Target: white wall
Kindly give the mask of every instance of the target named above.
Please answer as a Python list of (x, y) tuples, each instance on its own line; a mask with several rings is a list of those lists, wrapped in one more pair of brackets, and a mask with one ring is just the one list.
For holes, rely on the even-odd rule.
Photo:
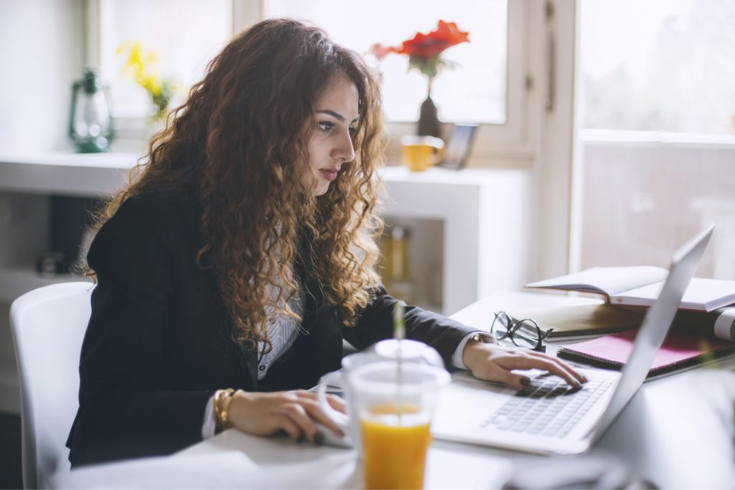
[(83, 0), (0, 0), (0, 153), (31, 152), (66, 149), (71, 147), (66, 136), (70, 99), (71, 85), (74, 80), (81, 77), (83, 58)]
[[(83, 0), (0, 0), (0, 153), (33, 153), (72, 148), (66, 137), (72, 82), (81, 77), (83, 58)], [(0, 196), (0, 256), (7, 258), (10, 250), (22, 250), (29, 238), (28, 233), (45, 233), (47, 227), (42, 226), (37, 230), (28, 230), (27, 211), (42, 212), (47, 206), (47, 196), (25, 196), (3, 192)], [(18, 412), (17, 382), (13, 349), (9, 326), (7, 304), (0, 304), (0, 412)], [(34, 226), (38, 226), (39, 220), (34, 220)], [(18, 221), (26, 223), (24, 229)], [(27, 253), (36, 253), (30, 248)]]

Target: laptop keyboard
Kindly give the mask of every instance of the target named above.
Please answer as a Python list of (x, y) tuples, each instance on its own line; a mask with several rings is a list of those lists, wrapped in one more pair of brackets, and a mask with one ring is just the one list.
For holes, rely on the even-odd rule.
[(564, 437), (613, 383), (609, 380), (598, 380), (592, 379), (580, 389), (571, 388), (563, 379), (554, 376), (536, 378), (531, 385), (523, 389), (498, 409), (487, 419), (480, 424), (481, 427), (493, 426), (501, 430), (560, 438)]

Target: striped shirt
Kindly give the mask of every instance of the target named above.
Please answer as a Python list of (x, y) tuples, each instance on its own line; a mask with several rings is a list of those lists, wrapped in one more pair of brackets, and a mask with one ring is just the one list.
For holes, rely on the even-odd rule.
[[(266, 354), (259, 356), (258, 371), (258, 380), (264, 379), (271, 365), (295, 343), (299, 333), (300, 321), (292, 317), (276, 311), (270, 303), (266, 308), (268, 321), (267, 332), (268, 338), (272, 344), (272, 350)], [(298, 317), (302, 317), (305, 294), (302, 287), (299, 287), (298, 294), (294, 295), (288, 302), (289, 307)], [(258, 341), (258, 352), (262, 352), (265, 344)], [(278, 289), (273, 287), (273, 296), (278, 295)]]

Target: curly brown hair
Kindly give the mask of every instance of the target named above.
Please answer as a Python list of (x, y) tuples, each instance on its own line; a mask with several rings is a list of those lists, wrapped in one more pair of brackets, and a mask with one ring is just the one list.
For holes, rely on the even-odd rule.
[[(367, 305), (380, 283), (374, 267), (379, 254), (375, 239), (382, 231), (383, 223), (376, 208), (383, 185), (376, 170), (382, 164), (385, 147), (379, 86), (359, 55), (332, 42), (323, 30), (290, 19), (272, 19), (259, 22), (233, 39), (210, 63), (204, 79), (192, 87), (187, 101), (169, 115), (166, 129), (152, 138), (148, 153), (131, 172), (129, 185), (110, 201), (98, 219), (97, 229), (129, 198), (143, 193), (189, 189), (200, 208), (200, 227), (205, 243), (196, 256), (199, 267), (213, 269), (218, 278), (221, 295), (234, 325), (235, 339), (250, 346), (262, 341), (269, 351), (267, 306), (273, 306), (279, 313), (297, 317), (286, 302), (299, 291), (293, 263), (302, 259), (316, 279), (327, 304), (338, 309), (346, 326), (354, 326), (361, 309)], [(336, 75), (347, 76), (357, 89), (359, 100), (359, 121), (353, 137), (356, 158), (345, 164), (325, 195), (314, 197), (305, 176), (312, 171), (307, 148), (313, 129), (314, 103)], [(275, 299), (268, 292), (274, 288), (279, 292)]]

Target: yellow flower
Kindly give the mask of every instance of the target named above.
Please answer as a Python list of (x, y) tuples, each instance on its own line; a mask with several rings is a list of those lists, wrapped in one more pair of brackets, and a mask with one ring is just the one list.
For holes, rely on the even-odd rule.
[(139, 78), (137, 79), (137, 83), (141, 86), (150, 94), (154, 96), (160, 95), (162, 89), (161, 84), (159, 79), (156, 75), (150, 74), (144, 74)]
[(121, 45), (117, 49), (117, 55), (127, 55), (123, 69), (123, 73), (132, 79), (148, 93), (157, 109), (156, 117), (162, 117), (166, 112), (169, 103), (174, 92), (178, 91), (180, 87), (171, 80), (163, 80), (159, 71), (159, 58), (155, 51), (146, 51), (139, 42), (132, 41)]

